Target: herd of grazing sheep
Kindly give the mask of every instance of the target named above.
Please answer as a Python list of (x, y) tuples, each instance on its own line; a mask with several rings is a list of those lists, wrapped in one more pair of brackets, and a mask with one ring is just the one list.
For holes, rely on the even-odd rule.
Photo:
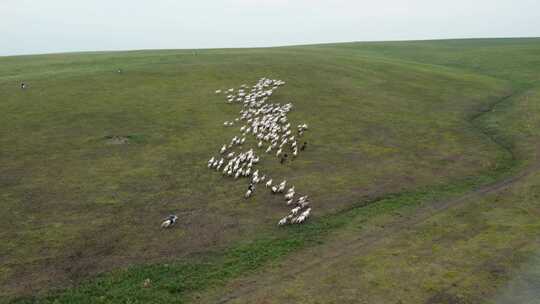
[[(241, 178), (246, 178), (250, 181), (245, 196), (246, 200), (252, 195), (257, 184), (262, 183), (275, 194), (283, 194), (287, 206), (292, 208), (288, 215), (279, 220), (278, 225), (303, 223), (310, 215), (311, 211), (310, 202), (307, 195), (299, 196), (292, 185), (288, 186), (286, 180), (275, 181), (255, 168), (260, 159), (253, 148), (241, 151), (248, 135), (255, 137), (258, 142), (257, 148), (266, 153), (275, 155), (283, 165), (289, 156), (294, 158), (306, 148), (307, 141), (300, 145), (298, 141), (308, 129), (308, 124), (299, 124), (295, 132), (291, 128), (291, 124), (288, 120), (287, 115), (293, 108), (292, 104), (267, 103), (275, 90), (284, 85), (285, 81), (262, 78), (256, 84), (250, 88), (243, 84), (239, 89), (217, 90), (216, 94), (226, 94), (226, 104), (238, 103), (243, 105), (240, 116), (231, 121), (227, 121), (222, 124), (226, 127), (232, 127), (236, 124), (242, 125), (239, 129), (241, 134), (232, 138), (230, 142), (224, 144), (219, 151), (220, 156), (213, 156), (208, 162), (208, 168), (220, 171), (226, 176), (236, 179)], [(238, 147), (237, 152), (233, 151), (235, 147)]]

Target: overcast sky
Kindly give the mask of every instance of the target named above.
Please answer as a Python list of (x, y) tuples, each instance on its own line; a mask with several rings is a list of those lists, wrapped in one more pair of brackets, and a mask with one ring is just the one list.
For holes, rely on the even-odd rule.
[(0, 55), (103, 50), (186, 48), (243, 47), (350, 41), (396, 40), (486, 37), (507, 37), (540, 36), (540, 0), (376, 0), (372, 1), (356, 0), (0, 0)]

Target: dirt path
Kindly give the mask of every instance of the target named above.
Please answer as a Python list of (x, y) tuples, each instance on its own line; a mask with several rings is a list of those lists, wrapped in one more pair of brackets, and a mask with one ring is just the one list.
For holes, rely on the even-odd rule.
[[(249, 295), (262, 288), (267, 289), (312, 269), (325, 265), (336, 263), (346, 257), (353, 255), (359, 255), (372, 249), (391, 238), (399, 232), (414, 227), (451, 208), (456, 208), (475, 198), (480, 198), (489, 194), (497, 193), (510, 187), (517, 182), (534, 173), (540, 171), (540, 161), (538, 157), (533, 163), (518, 173), (493, 183), (479, 187), (460, 197), (429, 203), (419, 208), (411, 215), (407, 217), (399, 217), (384, 225), (384, 229), (364, 232), (358, 237), (346, 240), (335, 240), (321, 246), (329, 246), (335, 250), (316, 250), (321, 247), (309, 248), (310, 254), (310, 260), (296, 260), (295, 255), (291, 256), (286, 264), (293, 267), (282, 267), (279, 273), (263, 278), (258, 276), (248, 280), (243, 280), (239, 283), (234, 285), (234, 291), (220, 297), (215, 303), (228, 303), (232, 301)], [(497, 105), (518, 95), (514, 94), (506, 97), (491, 105), (491, 109)], [(482, 130), (480, 131), (506, 151), (507, 147), (503, 146), (489, 134)], [(477, 115), (472, 118), (476, 119), (491, 111), (483, 111), (481, 115)], [(333, 243), (341, 243), (337, 246), (331, 244)], [(509, 151), (513, 158), (513, 152)]]

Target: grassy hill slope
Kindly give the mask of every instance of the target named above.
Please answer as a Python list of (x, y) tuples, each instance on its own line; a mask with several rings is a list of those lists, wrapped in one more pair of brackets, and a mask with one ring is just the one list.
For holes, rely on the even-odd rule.
[[(73, 285), (95, 274), (132, 265), (160, 263), (111, 273), (53, 297), (65, 302), (126, 301), (154, 302), (184, 298), (188, 292), (219, 284), (309, 245), (324, 242), (328, 233), (342, 229), (360, 216), (366, 220), (402, 208), (454, 196), (518, 171), (535, 157), (538, 125), (537, 91), (540, 63), (534, 54), (540, 49), (539, 39), (507, 39), (385, 43), (364, 43), (260, 49), (134, 52), (48, 55), (0, 58), (0, 113), (0, 166), (1, 204), (5, 211), (0, 216), (0, 295), (28, 295), (54, 288)], [(283, 200), (259, 190), (251, 200), (241, 198), (247, 183), (224, 179), (205, 167), (206, 160), (236, 132), (222, 127), (222, 122), (233, 118), (239, 107), (225, 104), (212, 91), (251, 83), (264, 75), (288, 81), (272, 100), (294, 102), (295, 108), (291, 115), (292, 122), (307, 122), (312, 126), (306, 137), (310, 144), (307, 152), (285, 167), (267, 155), (261, 164), (271, 176), (284, 177), (312, 197), (316, 212), (305, 227), (279, 229), (274, 224), (285, 211)], [(159, 220), (168, 213), (178, 213), (181, 222), (173, 231), (159, 231)], [(124, 136), (126, 144), (112, 144), (109, 136)], [(142, 280), (151, 277), (154, 284), (150, 289), (141, 288)], [(18, 89), (20, 80), (29, 83), (29, 90)]]

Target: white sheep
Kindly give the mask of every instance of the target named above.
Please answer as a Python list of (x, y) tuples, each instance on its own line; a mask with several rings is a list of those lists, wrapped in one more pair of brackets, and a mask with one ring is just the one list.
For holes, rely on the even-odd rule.
[(293, 191), (294, 192), (290, 192), (285, 194), (285, 198), (286, 200), (290, 200), (293, 199), (295, 192)]
[(298, 224), (302, 223), (305, 219), (305, 217), (301, 215), (297, 217), (293, 219), (292, 219), (291, 223)]
[[(265, 152), (270, 153), (273, 149), (278, 158), (289, 146), (294, 158), (298, 153), (298, 143), (292, 133), (291, 124), (288, 120), (288, 114), (293, 108), (292, 103), (283, 104), (275, 103), (271, 104), (267, 102), (277, 88), (286, 82), (262, 77), (256, 84), (249, 88), (243, 84), (236, 92), (234, 88), (228, 89), (224, 95), (225, 99), (230, 103), (236, 101), (243, 105), (238, 117), (231, 121), (224, 122), (224, 126), (231, 126), (242, 120), (244, 124), (240, 129), (240, 138), (235, 136), (228, 145), (224, 144), (219, 153), (228, 156), (224, 159), (218, 160), (213, 157), (208, 163), (208, 167), (223, 171), (224, 175), (232, 176), (236, 179), (243, 176), (251, 176), (250, 181), (254, 184), (265, 182), (266, 187), (271, 189), (273, 193), (283, 193), (286, 187), (286, 179), (279, 184), (273, 185), (272, 179), (265, 176), (259, 177), (259, 171), (255, 166), (259, 161), (259, 157), (254, 154), (253, 149), (244, 153), (236, 153), (227, 150), (232, 148), (236, 145), (244, 145), (247, 134), (252, 134), (257, 140), (257, 147), (262, 149), (268, 142)], [(293, 213), (280, 220), (279, 225), (283, 225), (287, 223), (301, 223), (309, 216), (309, 212), (297, 215), (300, 211), (308, 206), (307, 196), (299, 198)], [(289, 206), (295, 204), (294, 200), (295, 192), (293, 186), (286, 191), (285, 198)], [(304, 123), (298, 125), (298, 131), (300, 135), (309, 127)], [(251, 186), (246, 194), (246, 198), (252, 195), (253, 190)], [(216, 94), (221, 93), (221, 90), (216, 90)]]
[(311, 210), (311, 208), (309, 208), (305, 210), (301, 215), (302, 216), (306, 217), (305, 218), (309, 217)]
[(308, 200), (308, 196), (306, 195), (307, 196), (303, 196), (298, 199), (298, 202), (301, 203), (306, 202)]
[(286, 180), (282, 181), (279, 185), (279, 186), (277, 190), (279, 192), (283, 192), (285, 188), (286, 184)]
[(305, 202), (298, 203), (298, 205), (302, 208), (308, 207), (310, 204), (310, 202), (309, 201), (305, 201)]

